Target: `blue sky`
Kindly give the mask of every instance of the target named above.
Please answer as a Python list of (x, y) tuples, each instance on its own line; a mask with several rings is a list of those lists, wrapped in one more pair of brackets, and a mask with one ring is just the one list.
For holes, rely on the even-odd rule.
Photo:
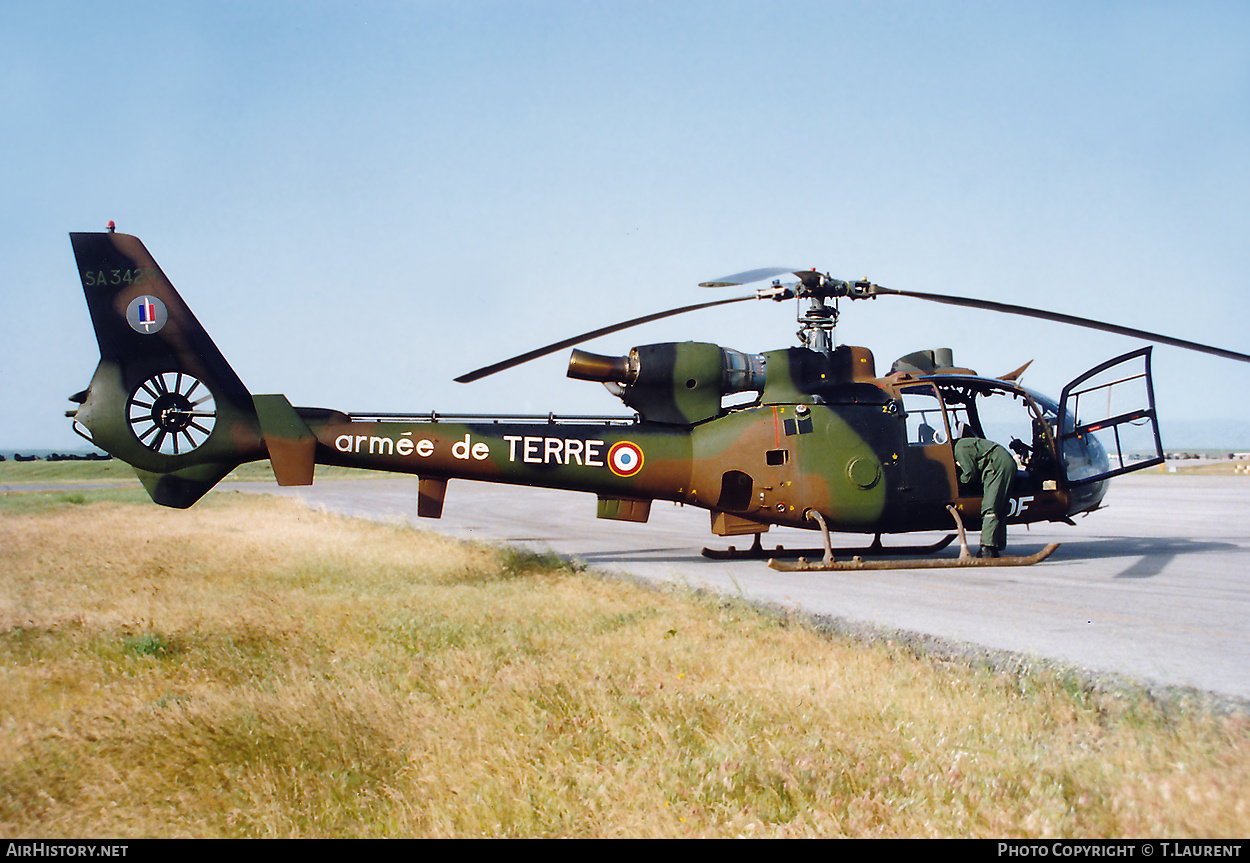
[[(564, 379), (567, 351), (468, 386), (451, 379), (476, 367), (612, 321), (711, 298), (698, 281), (759, 266), (801, 266), (903, 289), (960, 294), (1097, 318), (1250, 353), (1250, 5), (1243, 2), (573, 2), (51, 2), (7, 8), (0, 100), (4, 120), (0, 246), (6, 314), (0, 318), (0, 449), (75, 447), (64, 399), (87, 384), (98, 358), (66, 234), (117, 226), (141, 237), (253, 392), (285, 392), (294, 403), (347, 410), (614, 413), (624, 409), (598, 385)], [(1052, 395), (1084, 368), (1139, 345), (1132, 339), (896, 298), (844, 306), (838, 341), (872, 347), (880, 370), (913, 349), (953, 346), (958, 361), (994, 375), (1035, 359), (1024, 383)], [(1231, 445), (1250, 447), (1250, 366), (1160, 347), (1155, 353), (1156, 390), (1166, 429), (1192, 419), (1219, 421)], [(614, 355), (638, 344), (693, 338), (757, 352), (793, 344), (794, 306), (767, 303), (689, 315), (591, 342), (585, 348)]]

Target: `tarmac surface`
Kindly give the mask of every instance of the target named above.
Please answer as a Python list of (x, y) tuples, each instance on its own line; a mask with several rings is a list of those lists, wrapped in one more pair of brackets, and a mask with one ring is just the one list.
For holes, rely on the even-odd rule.
[[(922, 638), (1054, 663), (1097, 676), (1121, 676), (1149, 685), (1190, 688), (1235, 702), (1250, 701), (1250, 476), (1132, 475), (1113, 480), (1103, 508), (1071, 526), (1057, 524), (1010, 528), (1009, 552), (1030, 555), (1051, 541), (1063, 544), (1049, 559), (1030, 567), (807, 573), (776, 573), (761, 561), (714, 561), (701, 556), (701, 548), (747, 547), (750, 537), (721, 538), (711, 535), (706, 511), (657, 502), (646, 525), (596, 519), (594, 495), (459, 481), (450, 482), (443, 517), (437, 521), (415, 517), (416, 477), (316, 482), (312, 487), (281, 488), (261, 483), (237, 483), (227, 487), (293, 496), (327, 510), (370, 519), (410, 521), (420, 528), (459, 538), (512, 544), (569, 557), (597, 570), (721, 591), (849, 625), (912, 634)], [(820, 546), (820, 533), (777, 528), (763, 536), (765, 548)], [(885, 544), (933, 542), (943, 533), (885, 537)], [(863, 545), (872, 537), (835, 536), (834, 544)], [(941, 554), (957, 556), (957, 542)]]

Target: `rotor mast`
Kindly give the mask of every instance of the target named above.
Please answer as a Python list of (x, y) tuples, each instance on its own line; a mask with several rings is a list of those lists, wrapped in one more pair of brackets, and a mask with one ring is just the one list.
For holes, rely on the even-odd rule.
[[(793, 295), (800, 299), (809, 299), (809, 305), (805, 310), (800, 306), (797, 319), (800, 326), (797, 336), (803, 346), (815, 352), (831, 356), (835, 347), (834, 333), (839, 315), (836, 299), (843, 296), (855, 299), (872, 297), (877, 287), (866, 281), (846, 282), (812, 270), (793, 273), (800, 279)], [(827, 303), (828, 299), (834, 299), (832, 306)]]

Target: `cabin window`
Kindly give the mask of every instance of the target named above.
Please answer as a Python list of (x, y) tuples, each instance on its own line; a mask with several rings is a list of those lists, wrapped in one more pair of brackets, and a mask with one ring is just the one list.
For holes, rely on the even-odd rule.
[(1011, 451), (1020, 469), (1016, 482), (1017, 489), (1038, 490), (1044, 481), (1057, 477), (1052, 430), (1058, 409), (1052, 402), (1019, 387), (983, 380), (954, 379), (948, 384), (944, 381), (941, 387), (953, 426), (956, 422), (966, 422), (978, 436), (997, 442)]
[(930, 386), (910, 388), (902, 393), (906, 420), (908, 445), (921, 446), (947, 443), (950, 439), (942, 403), (935, 389)]

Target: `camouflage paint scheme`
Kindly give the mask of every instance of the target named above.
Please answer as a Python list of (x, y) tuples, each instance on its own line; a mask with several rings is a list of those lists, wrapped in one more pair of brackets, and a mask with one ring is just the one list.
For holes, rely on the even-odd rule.
[[(815, 528), (807, 513), (820, 512), (832, 530), (873, 534), (951, 528), (947, 504), (955, 503), (975, 527), (981, 507), (978, 491), (958, 487), (951, 444), (908, 445), (900, 390), (926, 380), (1010, 388), (1015, 385), (946, 370), (932, 375), (897, 372), (879, 379), (868, 349), (842, 346), (825, 355), (805, 348), (787, 348), (753, 357), (764, 382), (756, 400), (741, 407), (723, 407), (729, 360), (719, 346), (693, 342), (643, 346), (618, 362), (616, 373), (591, 372), (589, 378), (607, 381), (630, 361), (635, 365), (620, 397), (637, 412), (633, 418), (475, 417), (352, 415), (329, 409), (294, 407), (281, 395), (250, 395), (139, 239), (114, 232), (70, 234), (102, 358), (88, 389), (71, 397), (80, 407), (67, 413), (85, 439), (133, 466), (156, 503), (188, 508), (238, 464), (269, 458), (282, 485), (311, 484), (317, 463), (413, 474), (421, 478), (417, 512), (426, 517), (440, 516), (448, 479), (461, 478), (580, 491), (597, 495), (599, 517), (645, 522), (654, 499), (709, 509), (713, 532), (722, 535), (759, 533), (773, 524)], [(1099, 505), (1104, 483), (1087, 484), (1074, 496), (1056, 468), (1010, 521), (1062, 520)], [(1056, 466), (1055, 429), (1046, 427), (1039, 440)]]

